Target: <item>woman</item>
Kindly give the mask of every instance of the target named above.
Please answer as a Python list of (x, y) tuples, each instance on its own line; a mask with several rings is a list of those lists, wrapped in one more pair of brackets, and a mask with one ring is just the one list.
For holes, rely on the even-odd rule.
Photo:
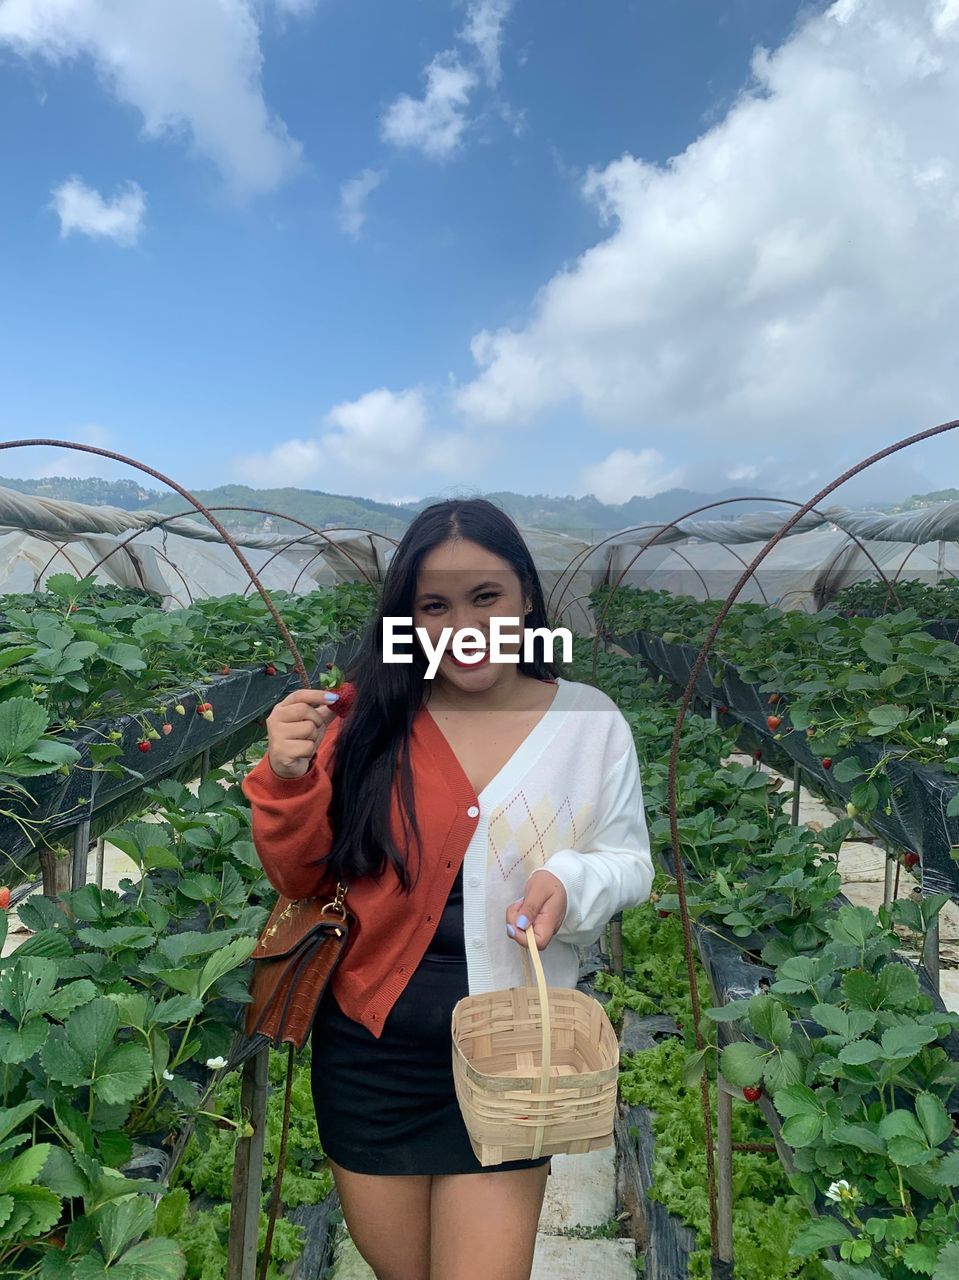
[[(549, 1158), (511, 1162), (484, 1169), (473, 1154), (454, 1093), (449, 1017), (458, 998), (525, 983), (521, 952), (532, 928), (550, 986), (576, 986), (579, 948), (596, 940), (613, 913), (647, 899), (653, 877), (635, 749), (628, 725), (610, 698), (590, 686), (560, 679), (544, 656), (522, 660), (520, 629), (547, 626), (542, 586), (528, 550), (512, 520), (488, 501), (458, 500), (431, 505), (412, 522), (389, 566), (379, 610), (355, 666), (356, 699), (345, 719), (336, 718), (329, 692), (298, 690), (277, 705), (268, 719), (268, 751), (243, 784), (252, 806), (254, 839), (267, 876), (280, 893), (295, 898), (329, 893), (343, 879), (356, 925), (318, 1013), (312, 1037), (312, 1080), (320, 1141), (329, 1158), (350, 1235), (379, 1280), (529, 1280)], [(414, 640), (409, 663), (383, 662), (383, 618), (410, 618), (435, 647), (445, 628), (477, 628), (485, 639), (495, 616), (514, 619), (516, 662), (459, 662), (448, 647), (431, 681), (422, 644)]]

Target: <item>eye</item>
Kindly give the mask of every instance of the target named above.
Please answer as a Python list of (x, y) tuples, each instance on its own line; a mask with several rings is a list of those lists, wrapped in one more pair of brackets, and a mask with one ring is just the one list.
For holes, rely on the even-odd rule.
[(441, 601), (431, 601), (422, 605), (421, 608), (422, 612), (429, 613), (444, 607)]
[(484, 601), (492, 602), (493, 600), (498, 599), (500, 593), (493, 591), (487, 591), (479, 594), (476, 598), (476, 602), (480, 603)]

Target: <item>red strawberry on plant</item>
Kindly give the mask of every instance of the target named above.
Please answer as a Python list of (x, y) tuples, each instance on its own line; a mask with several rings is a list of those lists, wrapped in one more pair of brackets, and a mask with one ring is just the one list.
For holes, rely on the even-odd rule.
[(198, 715), (209, 721), (213, 721), (214, 717), (212, 704), (208, 702), (204, 702), (199, 704), (198, 703), (196, 710)]
[(833, 763), (831, 757), (825, 757), (822, 761), (822, 767), (826, 770), (831, 769)]
[(742, 1091), (744, 1098), (750, 1102), (756, 1102), (762, 1097), (763, 1089), (759, 1086), (745, 1086)]
[(907, 851), (904, 856), (904, 862), (907, 868), (915, 867), (920, 861), (919, 855), (912, 851)]
[(164, 735), (168, 735), (172, 730), (172, 726), (169, 722), (165, 722), (162, 726), (162, 731)]
[(142, 753), (148, 753), (151, 749), (151, 742), (145, 738), (137, 741), (137, 749)]
[(231, 668), (227, 665), (223, 665), (220, 669), (221, 675), (226, 675), (230, 674)]
[(5, 886), (0, 889), (0, 910), (6, 911), (8, 908), (10, 903), (11, 893), (10, 888)]
[(774, 731), (778, 729), (782, 721), (780, 716), (775, 715), (771, 715), (767, 717), (767, 724), (770, 730)]
[(728, 714), (729, 710), (728, 706), (720, 705), (718, 708), (719, 713), (724, 714)]
[(768, 705), (775, 705), (779, 701), (780, 695), (774, 692), (769, 694), (767, 701)]
[(277, 675), (277, 669), (273, 663), (268, 663), (265, 668), (265, 674), (270, 677)]
[(754, 760), (758, 762), (762, 760), (762, 753), (761, 749), (757, 749), (754, 753)]

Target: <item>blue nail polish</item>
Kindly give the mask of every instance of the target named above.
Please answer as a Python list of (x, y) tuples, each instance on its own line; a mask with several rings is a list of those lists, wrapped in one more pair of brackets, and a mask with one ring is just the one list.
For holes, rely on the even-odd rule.
[(326, 692), (324, 695), (324, 700), (327, 704), (331, 704), (337, 702), (340, 696), (339, 694), (331, 692)]
[(506, 926), (506, 930), (509, 936), (515, 939), (516, 935), (515, 929), (512, 925), (508, 924)]
[(525, 915), (520, 915), (516, 922), (518, 927), (524, 930), (529, 927), (529, 921)]

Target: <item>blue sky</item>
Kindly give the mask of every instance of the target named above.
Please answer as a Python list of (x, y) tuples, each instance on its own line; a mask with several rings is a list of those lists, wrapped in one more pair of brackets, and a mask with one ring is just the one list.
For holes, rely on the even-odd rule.
[[(849, 0), (798, 7), (794, 0), (188, 0), (8, 0), (0, 9), (0, 223), (0, 322), (2, 328), (0, 436), (73, 438), (134, 455), (191, 486), (283, 483), (394, 500), (471, 487), (626, 498), (679, 484), (710, 491), (732, 485), (802, 497), (874, 447), (959, 414), (959, 372), (951, 334), (959, 291), (955, 246), (959, 159), (959, 9), (956, 0)], [(957, 484), (953, 442), (920, 449), (874, 475), (861, 497)], [(17, 451), (0, 460), (0, 474), (130, 474), (92, 459)]]

